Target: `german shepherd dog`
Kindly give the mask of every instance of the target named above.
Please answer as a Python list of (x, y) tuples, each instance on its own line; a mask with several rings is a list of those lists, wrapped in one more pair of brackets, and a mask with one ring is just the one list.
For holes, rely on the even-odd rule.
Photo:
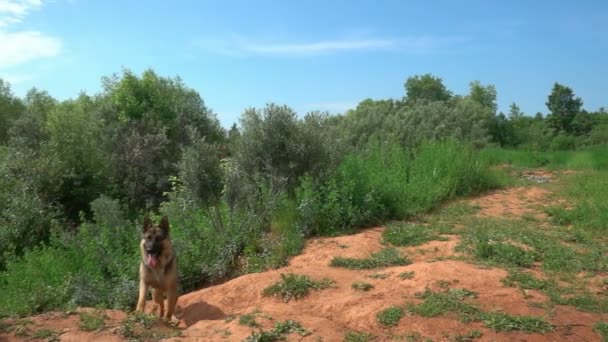
[[(162, 218), (158, 226), (154, 226), (150, 218), (146, 216), (144, 220), (143, 231), (143, 237), (140, 244), (141, 260), (139, 271), (140, 280), (139, 289), (139, 297), (137, 307), (137, 311), (144, 312), (145, 308), (147, 291), (151, 286), (153, 301), (159, 305), (160, 309), (159, 316), (170, 321), (175, 310), (176, 303), (178, 298), (177, 293), (177, 260), (172, 248), (171, 241), (169, 235), (169, 222), (166, 216)], [(167, 309), (165, 313), (164, 300), (165, 293), (167, 298)]]

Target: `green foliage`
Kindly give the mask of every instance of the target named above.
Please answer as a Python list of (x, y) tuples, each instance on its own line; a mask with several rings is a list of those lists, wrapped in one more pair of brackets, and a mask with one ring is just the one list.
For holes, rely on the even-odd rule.
[[(592, 233), (602, 235), (608, 225), (608, 194), (606, 190), (608, 186), (608, 175), (606, 171), (594, 171), (575, 174), (565, 180), (566, 185), (563, 191), (569, 200), (575, 203), (573, 208), (569, 210), (554, 211), (551, 213), (559, 215), (559, 220), (566, 224), (574, 224), (578, 230)], [(604, 152), (604, 158), (608, 159), (608, 153)]]
[(425, 317), (434, 317), (448, 313), (456, 313), (461, 321), (466, 322), (476, 320), (479, 310), (474, 306), (463, 301), (466, 298), (475, 296), (473, 292), (467, 290), (455, 291), (450, 291), (450, 289), (444, 292), (433, 292), (428, 288), (418, 296), (425, 301), (417, 305), (409, 305), (407, 310), (413, 314)]
[[(0, 298), (1, 315), (25, 314), (33, 312), (39, 312), (71, 306), (92, 306), (103, 304), (118, 308), (127, 308), (135, 302), (137, 294), (137, 270), (139, 230), (135, 230), (123, 217), (117, 201), (106, 198), (100, 198), (92, 203), (96, 223), (84, 223), (77, 233), (57, 232), (52, 236), (49, 246), (35, 248), (29, 251), (21, 258), (11, 259), (7, 264), (5, 273), (0, 274), (0, 290), (11, 295)], [(43, 282), (45, 287), (39, 287)]]
[(487, 239), (478, 239), (475, 246), (475, 256), (484, 260), (488, 260), (504, 264), (525, 267), (529, 267), (536, 259), (536, 254), (509, 243), (503, 243), (499, 242), (495, 243)]
[(472, 342), (482, 337), (483, 333), (479, 330), (473, 330), (468, 333), (464, 334), (460, 334), (456, 335), (453, 339), (454, 342)]
[(98, 331), (102, 329), (105, 325), (105, 320), (107, 317), (103, 312), (99, 311), (95, 311), (91, 312), (84, 312), (80, 314), (80, 318), (79, 325), (80, 329), (86, 331)]
[(607, 169), (608, 165), (608, 149), (602, 146), (582, 151), (552, 151), (548, 152), (517, 150), (513, 150), (497, 148), (487, 148), (480, 151), (480, 158), (491, 165), (509, 164), (518, 168), (530, 168), (545, 167), (551, 169), (563, 169), (576, 170), (599, 169), (597, 170)]
[(315, 281), (305, 275), (291, 274), (281, 274), (281, 281), (278, 282), (264, 289), (263, 294), (265, 296), (272, 296), (279, 295), (286, 303), (292, 299), (298, 300), (307, 296), (311, 289), (316, 290), (321, 290), (330, 287), (334, 282), (329, 279), (324, 279), (320, 281)]
[(556, 130), (566, 133), (573, 133), (572, 121), (580, 110), (583, 104), (582, 100), (579, 98), (575, 98), (575, 95), (571, 88), (557, 83), (555, 83), (546, 103), (548, 108), (551, 113), (547, 119), (548, 124)]
[(396, 326), (404, 315), (403, 309), (396, 306), (392, 306), (381, 311), (377, 313), (376, 317), (378, 322), (382, 325), (386, 327)]
[(399, 251), (393, 248), (386, 248), (376, 253), (372, 254), (367, 259), (360, 259), (339, 257), (335, 257), (330, 261), (330, 266), (335, 267), (341, 267), (349, 269), (371, 269), (394, 266), (402, 266), (410, 264), (410, 260), (400, 254)]
[(6, 143), (9, 138), (9, 129), (16, 119), (17, 120), (24, 111), (24, 106), (21, 100), (14, 95), (11, 89), (10, 84), (0, 78), (0, 145)]
[(417, 224), (399, 222), (397, 223), (390, 223), (384, 231), (382, 235), (385, 242), (389, 243), (396, 246), (418, 246), (433, 240), (446, 240), (438, 236), (432, 231), (432, 227), (425, 226)]
[(595, 324), (593, 330), (599, 334), (604, 342), (608, 341), (608, 323), (606, 322), (599, 322)]
[(407, 272), (402, 272), (398, 274), (398, 277), (404, 280), (409, 279), (413, 279), (415, 274), (415, 272), (413, 271), (405, 271)]
[(372, 284), (364, 282), (353, 282), (351, 285), (352, 288), (356, 290), (364, 291), (368, 291), (374, 288), (374, 287)]
[(552, 331), (553, 329), (552, 325), (540, 318), (529, 316), (515, 316), (503, 313), (484, 313), (481, 318), (485, 326), (498, 332), (507, 331), (522, 331), (528, 333), (544, 333)]
[(410, 105), (422, 100), (433, 102), (434, 101), (447, 101), (451, 99), (452, 95), (450, 91), (444, 85), (441, 78), (434, 76), (431, 74), (425, 74), (423, 75), (417, 75), (408, 78), (405, 84), (406, 96), (405, 95), (406, 102)]
[(252, 332), (252, 334), (246, 338), (243, 342), (272, 342), (277, 341), (284, 340), (286, 334), (296, 333), (302, 336), (307, 336), (311, 334), (311, 332), (303, 327), (299, 322), (292, 320), (282, 321), (276, 322), (274, 328), (270, 331), (265, 331), (261, 330), (258, 332)]
[(373, 341), (374, 339), (374, 335), (370, 333), (359, 332), (353, 331), (348, 331), (345, 335), (343, 341), (344, 342), (366, 342)]
[(296, 192), (299, 204), (299, 227), (305, 234), (312, 233), (332, 235), (341, 232), (348, 231), (354, 227), (373, 224), (386, 219), (402, 219), (432, 209), (440, 202), (457, 196), (475, 193), (499, 186), (502, 181), (498, 176), (498, 172), (490, 171), (484, 162), (480, 161), (471, 149), (465, 145), (452, 141), (441, 143), (426, 143), (416, 149), (410, 151), (401, 149), (398, 145), (374, 145), (367, 151), (347, 156), (332, 177), (322, 184), (316, 184), (309, 178), (304, 178)]
[(259, 324), (256, 320), (256, 313), (251, 313), (243, 315), (239, 318), (238, 324), (243, 325), (251, 327), (257, 327), (260, 325)]
[(47, 341), (58, 340), (59, 335), (58, 331), (57, 331), (50, 329), (42, 329), (35, 331), (33, 335), (32, 336), (33, 339), (46, 339)]

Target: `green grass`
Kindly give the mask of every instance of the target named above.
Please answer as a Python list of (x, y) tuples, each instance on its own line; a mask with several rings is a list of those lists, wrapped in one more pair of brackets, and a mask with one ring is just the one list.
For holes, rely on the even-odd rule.
[(369, 342), (373, 341), (375, 337), (373, 334), (369, 333), (350, 331), (348, 331), (345, 335), (343, 341), (344, 342)]
[(527, 316), (516, 316), (503, 313), (482, 313), (481, 319), (486, 327), (498, 332), (522, 331), (528, 333), (544, 333), (552, 331), (553, 327), (543, 319), (537, 317)]
[(259, 324), (256, 320), (256, 316), (258, 315), (254, 312), (255, 313), (249, 313), (241, 316), (239, 319), (238, 324), (243, 325), (251, 327), (257, 327), (260, 325)]
[(483, 260), (491, 261), (509, 266), (529, 267), (538, 259), (536, 253), (526, 250), (513, 244), (500, 242), (494, 242), (488, 239), (483, 239), (483, 238), (476, 241), (475, 246), (475, 256)]
[(383, 326), (387, 327), (396, 326), (404, 315), (403, 309), (397, 306), (392, 306), (381, 311), (377, 313), (376, 317), (378, 322)]
[(571, 169), (575, 170), (606, 169), (608, 166), (608, 148), (604, 147), (597, 147), (583, 151), (552, 151), (546, 152), (519, 150), (511, 150), (499, 148), (488, 148), (481, 151), (480, 155), (483, 160), (490, 164), (496, 165), (503, 164), (509, 164), (515, 167), (522, 168), (533, 168), (544, 167), (552, 169)]
[[(460, 295), (448, 292), (434, 292), (427, 288), (424, 292), (418, 295), (424, 301), (417, 305), (408, 305), (408, 311), (413, 314), (428, 318), (435, 317), (449, 313), (455, 313), (461, 321), (468, 322), (476, 319), (479, 311), (476, 307), (470, 304), (463, 302)], [(472, 291), (470, 295), (466, 295), (464, 297), (473, 296)]]
[(368, 291), (374, 288), (373, 284), (372, 284), (365, 282), (355, 282), (351, 284), (351, 287), (355, 290), (364, 291)]
[(98, 331), (104, 328), (105, 324), (105, 319), (108, 317), (101, 311), (96, 310), (92, 312), (84, 312), (80, 314), (79, 326), (81, 330), (88, 331)]
[(287, 320), (285, 321), (280, 321), (275, 323), (274, 329), (277, 333), (282, 334), (287, 334), (296, 333), (302, 336), (307, 336), (311, 334), (309, 330), (304, 328), (299, 322), (292, 320)]
[(603, 341), (606, 342), (608, 342), (608, 322), (599, 322), (595, 324), (593, 330), (601, 336)]
[(403, 280), (412, 279), (414, 278), (415, 274), (415, 272), (413, 271), (405, 271), (407, 272), (402, 272), (398, 274), (398, 277)]
[(456, 314), (459, 319), (463, 322), (482, 321), (485, 326), (496, 331), (520, 331), (528, 333), (538, 332), (541, 333), (547, 332), (552, 330), (552, 326), (541, 318), (529, 316), (516, 316), (502, 313), (484, 312), (480, 310), (475, 306), (467, 302), (467, 299), (476, 298), (476, 293), (465, 289), (448, 289), (443, 292), (435, 292), (427, 288), (424, 292), (418, 296), (424, 301), (417, 305), (409, 304), (408, 311), (413, 314), (429, 318), (449, 314)]
[(38, 339), (57, 340), (59, 335), (60, 334), (56, 331), (51, 329), (41, 329), (34, 332), (31, 337), (34, 339)]
[(482, 337), (483, 333), (479, 330), (474, 330), (462, 335), (460, 334), (455, 336), (451, 339), (450, 340), (454, 342), (471, 342), (476, 340)]
[(243, 342), (270, 342), (281, 341), (285, 340), (285, 335), (293, 333), (296, 333), (303, 337), (307, 336), (311, 334), (310, 330), (304, 328), (299, 322), (292, 320), (282, 321), (276, 322), (273, 329), (269, 331), (261, 330), (257, 332), (252, 332), (252, 334), (246, 338)]
[(411, 261), (399, 253), (399, 251), (394, 248), (386, 248), (371, 255), (367, 259), (362, 259), (338, 257), (334, 257), (330, 262), (330, 266), (335, 267), (341, 267), (354, 270), (361, 269), (372, 269), (393, 266), (400, 266), (409, 265)]
[(312, 280), (308, 275), (288, 274), (281, 274), (281, 280), (278, 282), (264, 289), (262, 294), (265, 296), (280, 296), (286, 303), (292, 299), (298, 300), (307, 296), (311, 290), (321, 290), (329, 287), (335, 282), (329, 279), (324, 279), (319, 281)]
[(384, 242), (397, 246), (418, 246), (433, 240), (440, 240), (445, 241), (447, 239), (438, 235), (434, 232), (432, 227), (404, 222), (394, 223), (388, 224), (382, 235), (383, 235)]

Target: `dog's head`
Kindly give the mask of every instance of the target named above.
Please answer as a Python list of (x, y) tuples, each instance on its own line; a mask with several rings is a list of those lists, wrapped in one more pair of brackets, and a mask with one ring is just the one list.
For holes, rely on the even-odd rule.
[(144, 219), (143, 233), (142, 250), (145, 261), (151, 268), (156, 268), (159, 263), (160, 257), (166, 249), (171, 248), (169, 240), (169, 224), (168, 219), (165, 215), (161, 220), (158, 226), (154, 226), (148, 215)]

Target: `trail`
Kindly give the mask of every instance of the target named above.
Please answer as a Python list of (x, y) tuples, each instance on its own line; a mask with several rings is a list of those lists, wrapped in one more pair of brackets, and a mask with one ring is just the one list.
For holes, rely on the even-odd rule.
[[(399, 249), (414, 262), (406, 266), (390, 267), (374, 270), (351, 270), (329, 267), (330, 260), (336, 256), (363, 258), (382, 249), (382, 226), (360, 231), (353, 235), (308, 240), (302, 254), (291, 259), (287, 267), (260, 273), (244, 275), (219, 285), (182, 295), (179, 300), (177, 314), (181, 336), (164, 339), (168, 341), (241, 341), (260, 329), (270, 330), (277, 321), (294, 320), (313, 333), (304, 337), (294, 333), (287, 335), (287, 341), (342, 341), (349, 330), (374, 334), (377, 342), (417, 336), (438, 341), (451, 341), (459, 334), (464, 335), (474, 330), (484, 333), (477, 341), (597, 341), (600, 337), (592, 331), (593, 325), (602, 318), (597, 314), (580, 312), (569, 306), (556, 306), (548, 317), (546, 309), (535, 306), (548, 300), (541, 292), (503, 286), (502, 280), (508, 272), (500, 268), (486, 268), (459, 260), (454, 250), (460, 239), (458, 235), (444, 235), (447, 241), (432, 241), (421, 246)], [(451, 315), (429, 318), (407, 315), (394, 327), (386, 328), (379, 325), (375, 315), (381, 310), (394, 305), (421, 302), (415, 294), (428, 288), (437, 289), (441, 283), (478, 292), (475, 304), (484, 311), (497, 311), (518, 315), (531, 315), (543, 317), (555, 327), (554, 331), (544, 334), (529, 334), (518, 332), (498, 333), (484, 327), (482, 322), (463, 323)], [(526, 215), (545, 218), (539, 208), (546, 204), (549, 191), (545, 188), (533, 186), (521, 186), (494, 192), (468, 201), (480, 207), (478, 215), (511, 218)], [(78, 326), (78, 316), (53, 313), (30, 317), (29, 330), (52, 329), (62, 332), (57, 338), (62, 341), (121, 341), (128, 340), (116, 334), (126, 316), (124, 312), (107, 310), (106, 327), (98, 332), (84, 332)], [(305, 274), (316, 280), (329, 278), (336, 282), (331, 288), (313, 292), (306, 298), (284, 302), (279, 298), (262, 296), (263, 289), (280, 280), (280, 274), (287, 273)], [(239, 324), (239, 317), (253, 313), (259, 327), (253, 327)], [(351, 284), (358, 281), (370, 283), (375, 287), (367, 292), (352, 289)], [(0, 341), (15, 341), (24, 339), (13, 334), (0, 336)], [(404, 279), (400, 274), (413, 271), (413, 279)], [(159, 322), (155, 327), (163, 330)]]

